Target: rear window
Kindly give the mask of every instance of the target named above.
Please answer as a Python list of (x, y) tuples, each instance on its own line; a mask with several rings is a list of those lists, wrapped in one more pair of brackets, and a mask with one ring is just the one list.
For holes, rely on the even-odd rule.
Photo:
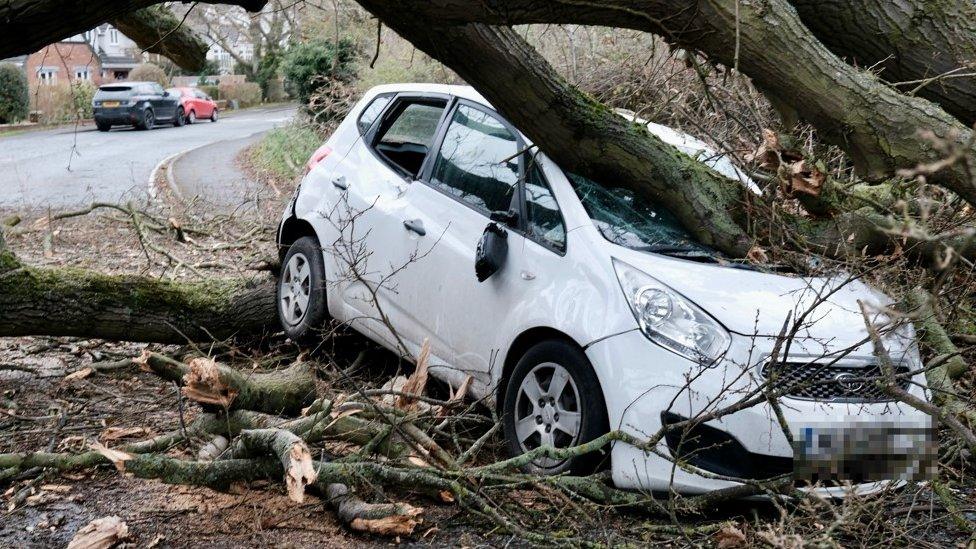
[(115, 85), (111, 86), (103, 86), (99, 88), (98, 92), (126, 92), (132, 90), (131, 86), (120, 86)]

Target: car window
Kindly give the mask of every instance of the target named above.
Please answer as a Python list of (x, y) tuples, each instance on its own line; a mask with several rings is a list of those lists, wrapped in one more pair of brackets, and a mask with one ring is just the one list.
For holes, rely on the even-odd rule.
[(365, 134), (392, 99), (392, 96), (378, 96), (368, 105), (362, 111), (357, 122), (360, 133)]
[(606, 239), (616, 244), (639, 251), (654, 251), (677, 248), (712, 254), (717, 253), (696, 241), (692, 235), (682, 227), (673, 214), (644, 197), (640, 196), (629, 190), (621, 188), (608, 189), (583, 176), (567, 173), (568, 178), (594, 224)]
[(462, 104), (455, 111), (435, 161), (430, 179), (431, 185), (446, 193), (456, 197), (486, 214), (495, 211), (506, 211), (510, 208), (512, 195), (518, 181), (518, 142), (516, 137), (500, 120), (485, 112)]
[(530, 165), (528, 169), (525, 184), (525, 195), (527, 232), (530, 238), (540, 241), (552, 248), (561, 252), (566, 250), (566, 229), (557, 203), (539, 165), (530, 159)]
[(392, 121), (386, 120), (374, 148), (397, 168), (413, 177), (417, 177), (433, 141), (441, 116), (446, 105), (443, 101), (435, 103), (406, 101), (394, 110)]
[(176, 97), (181, 97), (182, 95), (182, 91), (177, 88), (170, 88), (166, 90), (170, 95)]

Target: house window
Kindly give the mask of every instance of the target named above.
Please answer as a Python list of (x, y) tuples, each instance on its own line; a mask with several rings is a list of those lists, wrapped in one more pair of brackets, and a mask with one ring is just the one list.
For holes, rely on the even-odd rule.
[(45, 67), (41, 67), (37, 69), (37, 77), (40, 84), (51, 85), (57, 82), (57, 74), (56, 68)]
[(90, 81), (92, 75), (90, 69), (86, 67), (76, 67), (74, 71), (74, 78), (77, 80), (81, 80)]
[(118, 30), (114, 28), (109, 28), (109, 36), (110, 44), (114, 45), (118, 45), (119, 41), (119, 34)]

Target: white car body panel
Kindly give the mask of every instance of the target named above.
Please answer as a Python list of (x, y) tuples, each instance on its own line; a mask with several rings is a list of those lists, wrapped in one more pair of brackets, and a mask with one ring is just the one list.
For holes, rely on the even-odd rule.
[[(311, 224), (324, 248), (330, 314), (394, 351), (415, 356), (425, 337), (432, 343), (431, 373), (456, 386), (469, 374), (473, 377), (472, 393), (480, 399), (498, 390), (509, 350), (518, 336), (536, 327), (560, 331), (584, 349), (600, 381), (611, 425), (643, 438), (660, 429), (662, 408), (687, 416), (719, 408), (755, 384), (755, 369), (788, 318), (805, 311), (822, 288), (841, 287), (808, 315), (812, 323), (799, 332), (790, 354), (816, 356), (834, 349), (856, 347), (855, 355), (872, 356), (857, 300), (874, 309), (888, 305), (888, 298), (859, 281), (800, 278), (694, 262), (624, 248), (608, 242), (593, 224), (563, 171), (542, 153), (536, 155), (563, 215), (568, 242), (563, 256), (511, 230), (505, 267), (482, 284), (474, 276), (475, 246), (489, 220), (485, 216), (421, 182), (406, 180), (388, 167), (362, 142), (355, 116), (379, 94), (400, 92), (444, 94), (491, 106), (470, 87), (423, 84), (397, 84), (370, 89), (326, 143), (333, 151), (305, 177), (291, 214)], [(701, 367), (649, 341), (640, 331), (614, 272), (614, 257), (648, 273), (699, 306), (731, 332), (732, 342), (726, 358), (683, 389), (687, 375)], [(370, 251), (366, 276), (373, 281), (414, 257), (421, 257), (377, 289), (379, 307), (401, 338), (399, 342), (385, 326), (366, 286), (349, 280), (342, 260), (328, 251), (340, 237), (334, 215), (347, 206), (356, 210), (369, 210), (357, 220), (355, 233)], [(768, 406), (760, 405), (708, 423), (726, 431), (753, 453), (792, 457), (792, 450)], [(921, 412), (894, 403), (849, 405), (789, 399), (783, 411), (791, 425), (828, 420), (871, 423), (880, 417), (922, 420)], [(664, 490), (672, 483), (672, 462), (619, 442), (612, 450), (613, 479), (619, 487)], [(712, 167), (754, 189), (755, 183), (699, 140), (666, 127), (649, 124), (651, 131), (692, 155), (709, 156)], [(674, 490), (699, 493), (734, 484), (674, 470)], [(913, 334), (909, 329), (888, 349), (896, 360), (919, 362)], [(421, 220), (426, 230), (425, 237), (404, 229), (404, 220)], [(730, 396), (711, 401), (718, 387), (732, 390)], [(924, 398), (920, 375), (911, 391)], [(338, 178), (347, 184), (345, 191), (332, 183)]]

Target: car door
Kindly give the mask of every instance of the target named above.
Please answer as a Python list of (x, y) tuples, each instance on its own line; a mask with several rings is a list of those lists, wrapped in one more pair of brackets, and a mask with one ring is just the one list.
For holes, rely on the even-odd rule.
[(401, 198), (410, 181), (416, 178), (424, 164), (447, 104), (447, 97), (440, 95), (413, 95), (399, 94), (379, 120), (351, 149), (330, 176), (330, 182), (339, 192), (334, 205), (328, 207), (329, 223), (332, 227), (332, 241), (322, 244), (331, 248), (330, 269), (341, 302), (334, 313), (337, 317), (371, 333), (399, 353), (415, 356), (419, 347), (403, 337), (405, 330), (402, 302), (399, 298), (399, 279), (411, 253), (422, 254), (426, 242), (404, 225), (406, 202)]
[(213, 110), (213, 104), (201, 90), (193, 90), (193, 99), (197, 115), (200, 118), (208, 118), (212, 116)]
[(156, 120), (166, 119), (167, 120), (172, 119), (175, 115), (175, 103), (174, 98), (164, 95), (165, 91), (157, 82), (149, 85), (149, 92), (151, 95), (151, 102), (154, 109)]
[[(492, 366), (502, 367), (497, 362), (509, 316), (530, 287), (523, 278), (523, 248), (525, 240), (517, 224), (507, 230), (507, 258), (503, 268), (481, 283), (475, 276), (476, 248), (493, 212), (508, 212), (519, 208), (520, 153), (522, 142), (515, 130), (488, 108), (460, 99), (451, 112), (420, 180), (410, 184), (403, 197), (407, 205), (401, 214), (404, 221), (420, 222), (427, 233), (419, 238), (428, 242), (398, 278), (398, 299), (402, 308), (406, 335), (415, 343), (429, 338), (433, 351), (444, 358), (452, 369), (441, 373), (454, 385), (470, 373), (482, 387), (490, 383)], [(412, 250), (405, 235), (395, 242), (395, 249)]]

